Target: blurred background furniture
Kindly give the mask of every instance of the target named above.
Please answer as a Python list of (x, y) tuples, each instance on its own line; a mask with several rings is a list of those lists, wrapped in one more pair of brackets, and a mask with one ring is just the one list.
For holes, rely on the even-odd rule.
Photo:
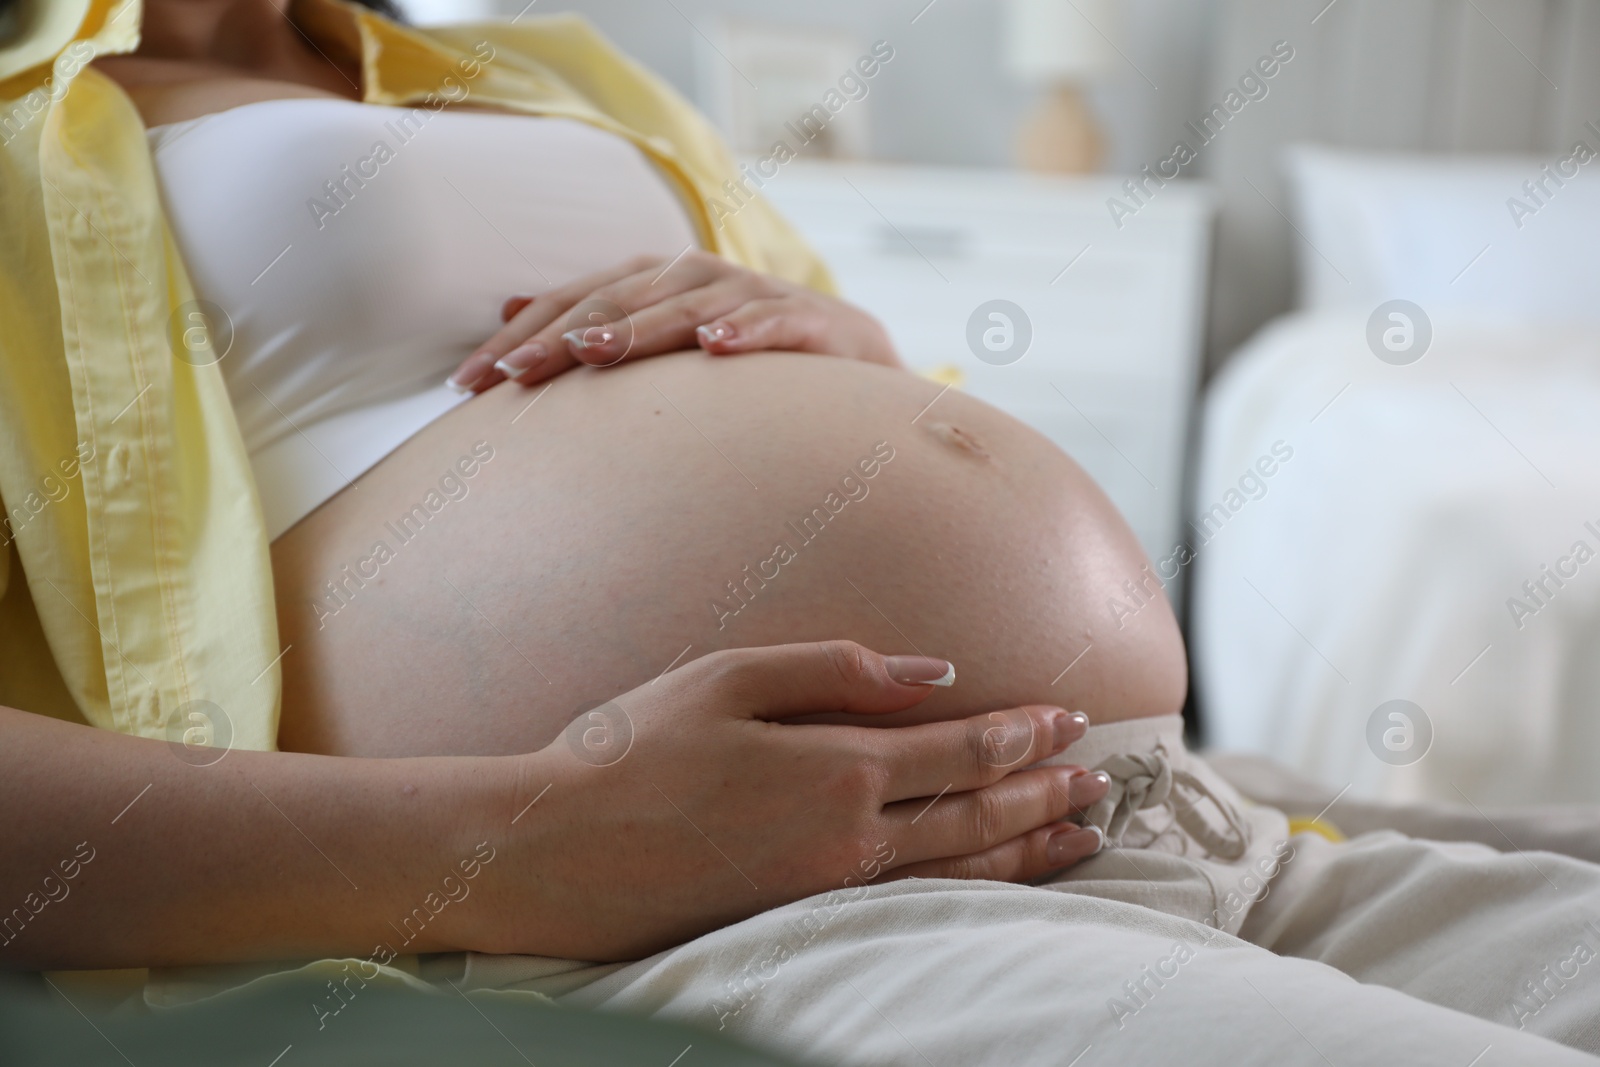
[[(1210, 390), (1191, 513), (1209, 510), (1260, 451), (1281, 438), (1295, 449), (1295, 460), (1198, 554), (1189, 637), (1203, 713), (1213, 742), (1265, 753), (1354, 796), (1484, 803), (1600, 799), (1591, 759), (1600, 746), (1600, 569), (1576, 567), (1575, 542), (1600, 543), (1585, 525), (1600, 515), (1600, 487), (1591, 458), (1600, 446), (1600, 281), (1592, 251), (1600, 237), (1600, 166), (1573, 162), (1575, 142), (1600, 152), (1599, 4), (1569, 0), (1340, 0), (1332, 5), (1230, 0), (1220, 6), (1216, 70), (1241, 70), (1270, 40), (1291, 40), (1297, 55), (1260, 109), (1219, 136), (1207, 162), (1221, 202), (1211, 330), (1212, 358), (1228, 357)], [(1382, 359), (1368, 332), (1389, 299), (1411, 300), (1433, 336), (1415, 359)], [(1392, 752), (1370, 728), (1389, 700), (1412, 702), (1413, 749)], [(1534, 603), (1523, 583), (1544, 581)]]
[[(889, 71), (875, 81), (869, 100), (871, 139), (867, 159), (882, 162), (999, 168), (1014, 166), (1018, 127), (1040, 97), (1036, 85), (1018, 78), (1007, 66), (1004, 4), (989, 0), (813, 0), (800, 5), (758, 0), (550, 0), (400, 0), (420, 21), (448, 21), (490, 16), (511, 18), (526, 10), (526, 18), (569, 10), (583, 15), (615, 43), (714, 116), (721, 106), (708, 95), (721, 77), (705, 73), (714, 64), (738, 82), (765, 85), (762, 70), (744, 68), (726, 46), (726, 27), (768, 25), (800, 34), (812, 31), (851, 36), (860, 52), (881, 39), (897, 50)], [(1166, 154), (1173, 134), (1190, 115), (1208, 77), (1217, 0), (1113, 0), (1120, 53), (1111, 72), (1083, 88), (1107, 135), (1105, 170), (1121, 175)], [(1100, 0), (1069, 0), (1097, 20)]]
[(1301, 141), (1352, 148), (1452, 155), (1495, 153), (1563, 155), (1588, 119), (1600, 120), (1600, 6), (1588, 0), (1213, 0), (1210, 21), (1214, 30), (1211, 85), (1224, 85), (1275, 40), (1287, 40), (1297, 51), (1290, 70), (1274, 84), (1269, 104), (1220, 138), (1200, 171), (1220, 188), (1218, 243), (1208, 350), (1213, 368), (1271, 318), (1297, 305), (1297, 237), (1288, 220), (1284, 147)]
[(1113, 0), (1008, 0), (1006, 5), (1005, 56), (1008, 69), (1021, 81), (1043, 87), (1038, 105), (1020, 126), (1017, 159), (1027, 169), (1045, 172), (1084, 173), (1098, 170), (1105, 156), (1105, 138), (1083, 86), (1111, 75), (1121, 63), (1117, 42), (1121, 35), (1120, 6)]

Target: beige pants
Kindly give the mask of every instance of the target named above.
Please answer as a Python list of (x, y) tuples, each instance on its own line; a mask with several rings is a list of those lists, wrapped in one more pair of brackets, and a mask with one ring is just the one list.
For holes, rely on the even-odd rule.
[(1065, 757), (1112, 773), (1113, 793), (1087, 817), (1108, 832), (1112, 847), (1042, 887), (925, 879), (836, 891), (776, 909), (634, 964), (599, 966), (523, 957), (469, 957), (466, 985), (538, 991), (572, 1003), (656, 1015), (722, 1030), (808, 1059), (845, 1064), (1201, 1064), (1439, 1064), (1447, 1067), (1593, 1063), (1600, 1037), (1600, 866), (1551, 852), (1500, 852), (1481, 844), (1428, 842), (1380, 831), (1337, 845), (1314, 833), (1290, 834), (1282, 811), (1251, 802), (1184, 746), (1174, 717), (1097, 727)]
[[(1476, 820), (1486, 841), (1501, 836), (1506, 852), (1475, 841), (1434, 842), (1377, 829), (1338, 845), (1317, 833), (1288, 834), (1288, 819), (1279, 809), (1251, 803), (1213, 767), (1184, 749), (1179, 718), (1137, 720), (1096, 728), (1084, 742), (1051, 762), (1079, 762), (1111, 773), (1113, 790), (1087, 817), (1108, 833), (1109, 850), (1050, 882), (1052, 888), (1134, 903), (1220, 929), (1280, 955), (1317, 960), (1351, 977), (1600, 1054), (1600, 866), (1570, 856), (1518, 848), (1487, 814)], [(1474, 824), (1462, 811), (1414, 805), (1394, 809), (1396, 822), (1417, 833), (1437, 826), (1458, 837)], [(1586, 841), (1569, 807), (1558, 829), (1587, 855), (1600, 840), (1600, 812), (1589, 811)], [(1369, 828), (1382, 819), (1382, 806), (1352, 801), (1350, 817)], [(1339, 797), (1332, 796), (1309, 815), (1340, 823)], [(1525, 828), (1526, 815), (1507, 818)]]

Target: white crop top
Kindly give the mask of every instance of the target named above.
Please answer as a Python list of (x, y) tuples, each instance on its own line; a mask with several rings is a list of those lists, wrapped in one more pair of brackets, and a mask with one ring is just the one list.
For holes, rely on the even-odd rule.
[(217, 355), (254, 469), (270, 538), (277, 537), (427, 424), (465, 399), (443, 385), (448, 373), (499, 328), (498, 308), (509, 295), (537, 293), (644, 252), (672, 258), (697, 240), (677, 195), (643, 155), (627, 141), (575, 121), (490, 113), (382, 107), (329, 98), (260, 102), (148, 131), (166, 212), (200, 305), (176, 310), (174, 336), (203, 321), (211, 340), (192, 358), (210, 363)]

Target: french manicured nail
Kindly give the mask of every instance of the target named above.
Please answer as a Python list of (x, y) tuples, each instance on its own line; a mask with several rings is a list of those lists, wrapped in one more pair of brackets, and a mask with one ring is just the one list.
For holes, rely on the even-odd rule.
[(707, 344), (731, 341), (736, 335), (736, 331), (732, 324), (724, 321), (718, 321), (697, 327), (696, 334), (702, 342)]
[(616, 331), (607, 326), (571, 330), (561, 336), (574, 353), (581, 353), (588, 349), (600, 347), (610, 343), (616, 336)]
[(1087, 715), (1081, 711), (1059, 713), (1054, 719), (1052, 727), (1054, 744), (1056, 751), (1063, 750), (1081, 738), (1087, 730), (1089, 723)]
[(468, 393), (490, 371), (493, 357), (488, 353), (477, 353), (453, 375), (448, 379), (446, 384), (458, 393)]
[(1074, 807), (1081, 809), (1094, 804), (1106, 796), (1110, 787), (1110, 778), (1104, 771), (1093, 771), (1074, 777), (1068, 789), (1068, 798)]
[(1047, 861), (1054, 865), (1064, 865), (1094, 855), (1104, 847), (1106, 837), (1099, 828), (1091, 825), (1086, 827), (1072, 827), (1052, 835), (1047, 841)]
[(891, 678), (898, 683), (908, 685), (930, 685), (948, 687), (953, 685), (955, 678), (954, 664), (941, 659), (918, 656), (891, 656), (884, 659), (885, 666)]
[(494, 364), (495, 368), (509, 378), (515, 378), (529, 370), (546, 359), (548, 354), (544, 346), (536, 341), (530, 341), (514, 349)]

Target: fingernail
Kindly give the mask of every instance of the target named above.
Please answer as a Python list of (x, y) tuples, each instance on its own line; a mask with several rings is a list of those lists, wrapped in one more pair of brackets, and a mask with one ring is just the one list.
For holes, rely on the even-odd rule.
[(606, 345), (616, 337), (616, 332), (610, 327), (602, 326), (573, 330), (561, 335), (575, 354), (589, 349)]
[(489, 371), (488, 360), (492, 358), (489, 353), (476, 353), (468, 362), (447, 380), (446, 385), (458, 393), (468, 393)]
[(948, 687), (953, 685), (955, 678), (955, 669), (952, 663), (941, 659), (918, 656), (891, 656), (884, 659), (885, 666), (891, 678), (898, 683), (908, 685), (930, 685)]
[(1081, 711), (1060, 713), (1055, 717), (1052, 725), (1053, 741), (1056, 751), (1064, 749), (1083, 736), (1088, 726), (1088, 717)]
[(1081, 809), (1097, 802), (1107, 795), (1110, 785), (1109, 775), (1102, 771), (1093, 771), (1074, 778), (1068, 788), (1068, 797), (1073, 806)]
[(719, 321), (697, 327), (696, 334), (703, 343), (714, 343), (730, 341), (736, 336), (736, 331), (733, 325), (724, 321)]
[(547, 358), (547, 353), (542, 343), (530, 341), (514, 349), (494, 364), (495, 368), (510, 378), (515, 378), (529, 370)]
[(1063, 865), (1094, 855), (1104, 847), (1105, 839), (1103, 832), (1097, 827), (1092, 825), (1085, 827), (1073, 827), (1052, 835), (1047, 842), (1047, 861), (1054, 865)]

